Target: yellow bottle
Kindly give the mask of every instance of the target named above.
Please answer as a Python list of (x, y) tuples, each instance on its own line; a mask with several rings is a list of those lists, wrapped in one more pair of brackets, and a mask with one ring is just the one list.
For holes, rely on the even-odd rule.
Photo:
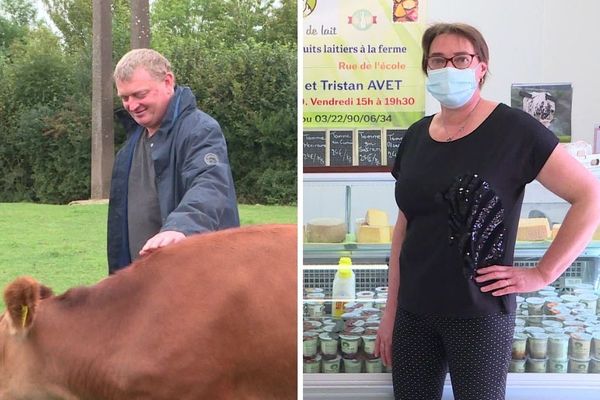
[(333, 301), (332, 308), (332, 316), (335, 318), (339, 318), (344, 312), (344, 305), (355, 298), (355, 275), (351, 268), (352, 262), (349, 257), (340, 257), (338, 269), (334, 278), (332, 289), (332, 297)]

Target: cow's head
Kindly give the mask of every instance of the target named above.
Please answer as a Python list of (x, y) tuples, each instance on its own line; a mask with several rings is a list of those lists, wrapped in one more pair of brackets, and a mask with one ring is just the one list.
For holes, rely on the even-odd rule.
[(52, 295), (52, 290), (42, 285), (31, 278), (23, 277), (17, 279), (7, 286), (4, 292), (4, 298), (6, 310), (0, 317), (0, 399), (38, 398), (36, 397), (26, 397), (34, 393), (28, 392), (28, 387), (31, 383), (27, 379), (31, 353), (28, 343), (28, 334), (35, 323), (37, 310), (41, 300)]
[(549, 92), (529, 92), (521, 90), (519, 94), (523, 99), (523, 110), (533, 116), (545, 126), (548, 127), (554, 118), (556, 107), (556, 98), (552, 96)]

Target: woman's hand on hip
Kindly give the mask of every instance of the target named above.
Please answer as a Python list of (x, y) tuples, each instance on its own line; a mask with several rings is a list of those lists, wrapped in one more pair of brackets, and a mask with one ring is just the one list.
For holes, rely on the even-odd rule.
[(374, 355), (381, 358), (384, 365), (388, 366), (392, 366), (392, 340), (394, 324), (394, 317), (391, 315), (387, 315), (383, 317), (383, 318), (377, 331), (377, 336), (376, 338)]
[(489, 267), (481, 268), (477, 270), (478, 275), (475, 279), (476, 282), (481, 283), (489, 282), (490, 284), (481, 287), (481, 292), (490, 292), (494, 296), (501, 296), (513, 293), (522, 293), (535, 291), (541, 289), (551, 282), (546, 281), (545, 277), (537, 267), (531, 268), (527, 268), (495, 265)]

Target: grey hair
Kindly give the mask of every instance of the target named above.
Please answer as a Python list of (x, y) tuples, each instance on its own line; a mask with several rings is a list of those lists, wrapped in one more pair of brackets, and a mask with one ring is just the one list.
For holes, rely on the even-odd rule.
[(154, 78), (158, 80), (163, 80), (167, 73), (172, 72), (171, 65), (169, 61), (162, 55), (155, 50), (142, 48), (144, 49), (135, 49), (128, 52), (120, 59), (115, 68), (113, 75), (114, 81), (129, 81), (137, 67), (142, 67)]

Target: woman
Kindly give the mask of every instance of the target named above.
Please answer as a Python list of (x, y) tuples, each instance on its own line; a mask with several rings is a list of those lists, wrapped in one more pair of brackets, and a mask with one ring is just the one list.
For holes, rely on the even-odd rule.
[[(582, 252), (600, 221), (600, 188), (595, 178), (560, 146), (556, 137), (535, 119), (522, 111), (480, 97), (480, 90), (488, 72), (488, 47), (480, 32), (467, 24), (436, 24), (427, 29), (423, 37), (423, 70), (427, 76), (427, 89), (441, 104), (441, 111), (433, 116), (427, 116), (410, 127), (399, 149), (393, 173), (396, 179), (396, 201), (400, 209), (394, 231), (390, 261), (388, 302), (375, 345), (385, 365), (391, 365), (396, 399), (441, 399), (445, 375), (449, 370), (455, 399), (504, 399), (514, 323), (516, 293), (535, 291), (553, 282)], [(525, 185), (536, 178), (547, 188), (571, 204), (558, 234), (536, 268), (512, 267), (516, 233)]]

